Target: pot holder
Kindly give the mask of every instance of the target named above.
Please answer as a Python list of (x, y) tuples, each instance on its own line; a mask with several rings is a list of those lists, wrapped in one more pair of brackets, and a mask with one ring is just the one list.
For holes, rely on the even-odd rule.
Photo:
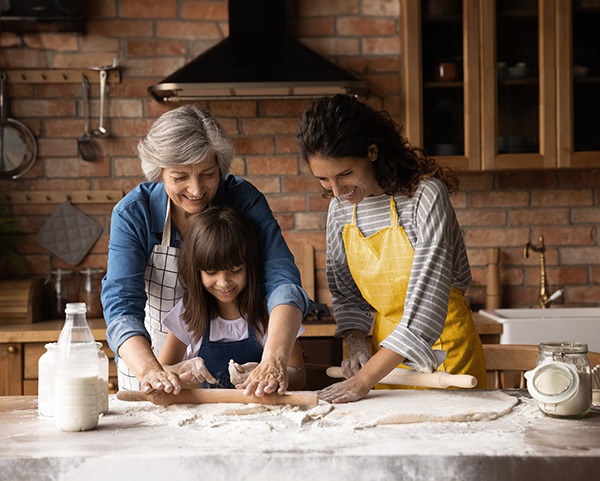
[(103, 228), (95, 221), (73, 206), (70, 201), (65, 201), (56, 209), (38, 233), (37, 240), (45, 248), (72, 265), (77, 265), (87, 254), (99, 237)]

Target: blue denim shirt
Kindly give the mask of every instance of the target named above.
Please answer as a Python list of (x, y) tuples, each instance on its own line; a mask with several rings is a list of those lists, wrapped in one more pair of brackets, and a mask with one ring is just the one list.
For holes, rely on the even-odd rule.
[[(166, 214), (167, 198), (163, 183), (144, 182), (128, 193), (113, 209), (111, 220), (107, 272), (103, 280), (101, 296), (107, 328), (107, 342), (116, 354), (120, 345), (132, 336), (143, 335), (150, 341), (150, 337), (144, 325), (146, 297), (145, 284), (145, 269), (147, 261), (155, 246), (161, 243)], [(263, 194), (250, 183), (238, 177), (227, 175), (222, 180), (212, 205), (230, 205), (247, 215), (257, 228), (262, 254), (264, 286), (269, 312), (277, 305), (286, 304), (298, 307), (305, 316), (315, 306), (301, 287), (300, 275), (289, 249), (283, 238), (280, 228)], [(180, 234), (173, 228), (170, 243), (172, 247), (180, 247)]]

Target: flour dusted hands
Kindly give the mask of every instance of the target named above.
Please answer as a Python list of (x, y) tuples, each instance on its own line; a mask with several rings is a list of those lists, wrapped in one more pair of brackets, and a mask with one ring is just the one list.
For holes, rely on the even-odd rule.
[(231, 383), (235, 386), (243, 383), (247, 380), (250, 375), (251, 371), (257, 367), (259, 363), (255, 362), (249, 362), (241, 365), (237, 363), (233, 360), (230, 360), (228, 367)]
[(213, 376), (206, 367), (203, 359), (199, 357), (195, 357), (178, 363), (173, 365), (164, 366), (166, 371), (177, 374), (182, 382), (196, 383), (200, 384), (206, 381), (211, 384), (216, 384), (217, 380)]
[(244, 389), (246, 395), (252, 395), (261, 396), (265, 394), (270, 394), (276, 392), (281, 395), (285, 393), (288, 386), (287, 365), (280, 359), (263, 360), (249, 374), (248, 378), (240, 385), (236, 386), (236, 388)]
[(348, 330), (344, 335), (344, 336), (348, 350), (348, 357), (342, 361), (341, 367), (342, 369), (342, 373), (346, 379), (348, 379), (355, 375), (368, 361), (371, 356), (366, 343), (366, 337), (364, 333), (358, 330)]

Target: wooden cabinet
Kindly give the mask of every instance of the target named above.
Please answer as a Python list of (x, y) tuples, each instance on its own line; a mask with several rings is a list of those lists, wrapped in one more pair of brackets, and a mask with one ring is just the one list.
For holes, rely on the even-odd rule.
[(405, 133), (412, 144), (420, 146), (443, 163), (457, 170), (498, 170), (600, 167), (600, 139), (595, 111), (600, 103), (600, 43), (597, 36), (597, 27), (600, 23), (600, 2), (579, 0), (401, 0), (402, 38), (402, 92)]
[[(45, 344), (49, 342), (56, 342), (65, 321), (47, 321), (28, 324), (0, 326), (0, 395), (37, 395), (38, 383), (38, 361), (45, 351)], [(109, 359), (109, 392), (114, 393), (118, 390), (116, 365), (114, 359), (114, 353), (108, 348), (105, 337), (105, 325), (103, 319), (89, 319), (88, 321), (95, 339), (103, 344), (103, 349)]]

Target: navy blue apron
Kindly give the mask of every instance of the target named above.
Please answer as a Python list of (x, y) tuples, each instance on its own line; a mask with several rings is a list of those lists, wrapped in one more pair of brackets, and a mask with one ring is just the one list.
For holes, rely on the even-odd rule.
[(248, 324), (248, 338), (243, 340), (226, 342), (222, 341), (214, 342), (210, 340), (210, 330), (211, 322), (204, 333), (198, 354), (204, 361), (205, 365), (209, 371), (217, 380), (217, 384), (210, 384), (206, 381), (202, 383), (202, 388), (234, 388), (235, 386), (231, 383), (228, 368), (229, 362), (232, 358), (237, 364), (243, 364), (249, 362), (260, 362), (263, 354), (263, 347), (260, 343), (253, 328)]

